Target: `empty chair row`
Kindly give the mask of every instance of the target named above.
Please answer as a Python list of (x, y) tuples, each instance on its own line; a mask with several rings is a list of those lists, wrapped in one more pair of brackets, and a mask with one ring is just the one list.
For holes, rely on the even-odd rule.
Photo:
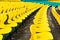
[[(1, 10), (0, 10), (0, 40), (3, 40), (4, 37), (4, 35), (11, 33), (13, 31), (13, 29), (17, 27), (18, 23), (22, 23), (24, 19), (25, 20), (30, 14), (42, 6), (42, 5), (41, 6), (36, 4), (36, 3), (35, 6), (32, 6), (32, 8), (30, 8), (32, 4), (31, 2), (30, 6), (26, 6), (21, 8), (21, 7), (16, 7), (15, 9), (14, 6), (16, 6), (13, 2), (14, 6), (11, 7), (12, 9), (9, 9), (7, 7), (11, 8), (8, 6), (5, 7), (6, 9), (4, 9), (4, 6), (5, 4), (3, 3), (3, 7), (2, 8), (0, 6)], [(25, 3), (24, 5), (26, 5)], [(22, 6), (23, 4), (21, 5)], [(28, 4), (29, 4), (29, 3)], [(10, 4), (9, 4), (10, 5)], [(19, 4), (20, 5), (20, 4)], [(6, 10), (7, 9), (7, 10)]]
[(31, 3), (25, 2), (0, 2), (0, 11), (3, 10), (7, 10), (15, 8), (20, 8), (18, 9), (26, 7), (30, 9), (30, 8), (33, 9), (36, 7), (40, 6), (40, 4)]
[(59, 26), (60, 24), (60, 15), (56, 12), (55, 7), (52, 7), (52, 8), (51, 12), (54, 17), (56, 20), (58, 24)]
[(30, 40), (53, 40), (53, 36), (51, 32), (51, 30), (49, 26), (47, 15), (47, 10), (49, 6), (50, 5), (44, 5), (43, 8), (42, 6), (40, 10), (39, 10), (34, 18), (33, 23), (30, 27), (30, 29), (31, 35)]
[[(18, 10), (14, 10), (10, 12), (4, 13), (4, 10), (3, 13), (0, 13), (0, 20), (2, 20), (0, 22), (2, 26), (3, 24), (9, 24), (11, 25), (14, 24), (13, 26), (16, 24), (16, 22), (22, 22), (22, 20), (24, 20), (26, 17), (29, 16), (29, 14), (31, 14), (34, 11), (39, 8), (39, 7), (36, 8), (32, 10), (26, 12), (26, 9), (25, 8), (22, 8)], [(12, 23), (12, 24), (9, 23)], [(3, 16), (5, 16), (3, 17)], [(5, 22), (5, 21), (7, 21)], [(8, 22), (6, 23), (6, 22)], [(3, 28), (3, 27), (2, 28)]]

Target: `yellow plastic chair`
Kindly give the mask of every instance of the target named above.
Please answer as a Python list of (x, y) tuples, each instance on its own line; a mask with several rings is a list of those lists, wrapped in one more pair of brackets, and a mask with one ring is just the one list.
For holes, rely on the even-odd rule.
[(43, 39), (48, 40), (53, 40), (53, 37), (51, 33), (49, 32), (44, 32), (40, 33), (34, 33), (36, 34), (33, 33), (31, 34), (33, 38), (33, 40), (45, 40)]
[[(7, 15), (4, 13), (2, 14), (0, 14), (0, 28), (11, 27), (16, 27), (17, 25), (16, 26), (15, 22), (8, 24), (4, 24), (7, 19)], [(4, 16), (4, 17), (3, 18), (3, 16)], [(8, 23), (9, 23), (9, 22), (8, 21)]]
[(3, 40), (3, 35), (0, 35), (0, 40)]
[(40, 20), (36, 19), (32, 21), (35, 23), (48, 23), (48, 20), (44, 19), (45, 20), (41, 19), (38, 19)]
[[(16, 17), (18, 17), (13, 20), (16, 22), (22, 22), (22, 20), (19, 10), (15, 10), (18, 12), (16, 12), (17, 14)], [(19, 17), (19, 15), (20, 15), (20, 16)]]
[(25, 8), (22, 8), (20, 11), (21, 18), (24, 20), (25, 18), (24, 12), (25, 14)]
[(48, 40), (50, 40), (48, 39), (53, 40), (53, 37), (51, 33), (49, 32), (44, 32), (42, 33), (36, 33), (38, 40), (40, 36), (40, 38), (43, 38)]
[[(38, 32), (42, 32), (51, 31), (51, 30), (48, 26), (44, 25), (45, 26), (41, 25), (31, 25), (30, 27), (30, 31)], [(44, 30), (43, 31), (43, 29), (44, 29)]]
[[(7, 18), (5, 14), (3, 15), (4, 14), (0, 14), (0, 28), (4, 28), (4, 25), (3, 25)], [(3, 16), (4, 16), (4, 17), (3, 18)]]
[[(9, 25), (16, 26), (17, 26), (17, 24), (14, 20), (13, 18), (14, 16), (15, 15), (12, 11), (8, 13), (9, 19), (8, 18), (8, 23), (12, 23)], [(13, 19), (13, 22), (12, 20)]]
[(5, 28), (0, 29), (0, 34), (7, 34), (11, 32), (12, 30), (13, 29), (9, 27), (5, 27)]

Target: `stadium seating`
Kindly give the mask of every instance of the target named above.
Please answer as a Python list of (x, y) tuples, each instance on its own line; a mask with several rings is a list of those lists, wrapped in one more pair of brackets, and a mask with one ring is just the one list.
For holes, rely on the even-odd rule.
[[(37, 13), (34, 18), (33, 23), (30, 27), (30, 29), (31, 35), (30, 40), (53, 40), (53, 36), (51, 32), (51, 30), (49, 26), (47, 15), (47, 10), (49, 6), (50, 5), (45, 5), (42, 7), (41, 8)], [(43, 10), (44, 10), (44, 11), (43, 12)]]
[(31, 3), (25, 2), (0, 2), (0, 40), (3, 40), (5, 36), (3, 36), (10, 33), (14, 30), (13, 29), (17, 27), (18, 23), (22, 23), (24, 19), (25, 20), (28, 16), (30, 16), (31, 13), (43, 6), (43, 5), (33, 3), (29, 2)]
[(56, 20), (59, 26), (60, 24), (60, 15), (56, 12), (55, 7), (52, 7), (52, 11), (51, 9), (52, 14)]

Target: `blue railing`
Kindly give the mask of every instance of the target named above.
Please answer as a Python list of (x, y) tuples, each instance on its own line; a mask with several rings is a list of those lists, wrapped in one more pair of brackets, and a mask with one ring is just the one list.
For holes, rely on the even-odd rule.
[(23, 0), (21, 1), (28, 2), (34, 2), (42, 4), (48, 4), (52, 6), (60, 6), (60, 3), (54, 2), (50, 2), (46, 0), (45, 1), (37, 0), (39, 1), (35, 0)]

